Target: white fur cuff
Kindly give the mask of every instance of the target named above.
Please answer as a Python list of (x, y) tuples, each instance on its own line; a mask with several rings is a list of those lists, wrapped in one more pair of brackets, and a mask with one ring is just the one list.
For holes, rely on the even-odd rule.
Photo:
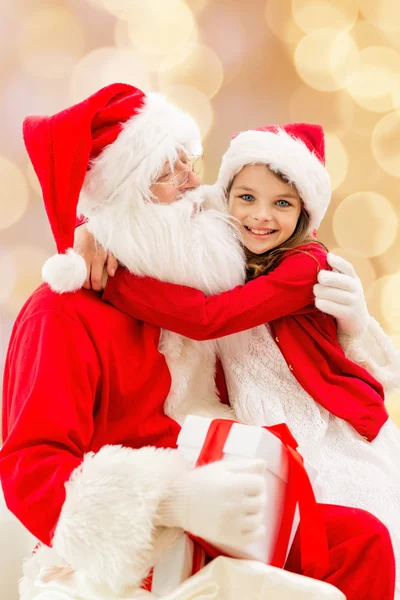
[(83, 569), (94, 583), (106, 585), (116, 593), (127, 587), (139, 587), (153, 565), (156, 536), (154, 524), (159, 503), (174, 478), (187, 468), (185, 461), (177, 450), (157, 449), (150, 447), (135, 450), (119, 446), (105, 446), (98, 453), (86, 455), (81, 466), (75, 470), (66, 486), (66, 497), (52, 543), (53, 548), (73, 569)]
[(368, 322), (363, 332), (359, 335), (355, 337), (339, 336), (339, 340), (348, 358), (367, 369), (384, 387), (386, 394), (400, 389), (400, 352), (394, 345), (392, 341), (379, 324), (371, 315)]

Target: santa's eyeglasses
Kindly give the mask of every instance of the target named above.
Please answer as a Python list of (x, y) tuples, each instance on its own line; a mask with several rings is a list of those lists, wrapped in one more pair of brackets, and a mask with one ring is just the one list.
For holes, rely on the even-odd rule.
[(195, 173), (196, 175), (200, 175), (202, 171), (203, 165), (203, 156), (194, 156), (188, 158), (186, 168), (177, 173), (173, 178), (167, 181), (158, 181), (154, 183), (157, 185), (172, 185), (177, 188), (178, 188), (186, 184), (189, 178), (191, 172)]

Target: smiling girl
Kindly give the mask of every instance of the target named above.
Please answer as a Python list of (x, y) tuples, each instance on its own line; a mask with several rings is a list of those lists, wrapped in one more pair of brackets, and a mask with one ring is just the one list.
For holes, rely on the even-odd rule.
[[(238, 420), (247, 424), (268, 425), (285, 422), (297, 440), (304, 458), (317, 472), (317, 496), (319, 501), (362, 508), (375, 514), (389, 527), (398, 560), (400, 555), (400, 433), (387, 414), (382, 386), (366, 369), (347, 358), (337, 339), (337, 325), (334, 318), (319, 311), (314, 304), (313, 290), (321, 270), (328, 269), (326, 248), (313, 237), (331, 200), (329, 178), (324, 166), (324, 142), (322, 129), (318, 126), (292, 125), (282, 128), (266, 127), (237, 134), (223, 158), (217, 185), (225, 196), (230, 213), (239, 227), (247, 259), (247, 283), (223, 294), (207, 297), (203, 292), (149, 278), (138, 278), (121, 269), (107, 284), (104, 299), (139, 319), (197, 340), (217, 338), (230, 400)], [(231, 340), (230, 335), (247, 329), (252, 331), (242, 334), (240, 344)]]

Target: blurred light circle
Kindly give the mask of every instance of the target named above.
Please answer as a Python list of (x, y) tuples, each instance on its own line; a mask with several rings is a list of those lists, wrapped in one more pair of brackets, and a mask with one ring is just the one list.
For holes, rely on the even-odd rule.
[(400, 333), (398, 334), (393, 334), (391, 337), (392, 341), (397, 349), (400, 351)]
[(28, 181), (34, 191), (41, 197), (42, 197), (42, 192), (40, 184), (36, 174), (31, 163), (32, 162), (28, 162), (26, 173)]
[(331, 134), (326, 134), (325, 138), (326, 146), (325, 148), (326, 152), (326, 164), (329, 175), (330, 175), (332, 190), (334, 190), (339, 187), (344, 180), (346, 176), (348, 168), (348, 155), (346, 150), (338, 136)]
[(389, 415), (396, 425), (400, 428), (400, 392), (393, 392), (389, 393), (387, 398), (385, 398), (385, 404), (387, 408)]
[(13, 265), (15, 276), (14, 284), (3, 304), (12, 314), (17, 314), (29, 296), (42, 281), (41, 276), (42, 265), (48, 257), (48, 254), (35, 246), (19, 245), (8, 247), (9, 259)]
[(297, 71), (302, 80), (309, 86), (322, 91), (332, 91), (340, 89), (347, 85), (357, 68), (358, 64), (358, 49), (352, 37), (348, 33), (326, 28), (316, 30), (304, 36), (296, 48), (294, 58)]
[(10, 252), (8, 248), (4, 246), (0, 246), (0, 271), (1, 275), (0, 298), (0, 303), (4, 303), (8, 299), (12, 292), (15, 286), (16, 282), (16, 271), (13, 259)]
[(196, 89), (185, 85), (178, 85), (166, 86), (163, 90), (163, 92), (168, 99), (170, 101), (176, 106), (192, 115), (199, 127), (201, 132), (202, 138), (206, 136), (213, 122), (213, 111), (210, 103), (207, 97), (203, 93)]
[(374, 157), (381, 169), (387, 173), (395, 177), (400, 177), (400, 116), (399, 112), (393, 112), (386, 115), (380, 119), (373, 130), (371, 144)]
[(70, 99), (72, 103), (79, 102), (103, 87), (112, 83), (119, 82), (131, 84), (147, 92), (151, 91), (152, 87), (149, 73), (139, 56), (133, 50), (110, 47), (103, 47), (95, 50), (88, 54), (77, 64), (72, 73), (70, 84)]
[(301, 29), (307, 33), (324, 27), (334, 28), (340, 30), (349, 30), (357, 20), (358, 12), (358, 2), (355, 0), (335, 0), (333, 3), (332, 0), (315, 0), (311, 2), (308, 0), (292, 0), (292, 11), (294, 19)]
[(351, 128), (353, 119), (354, 108), (354, 104), (351, 98), (346, 92), (342, 90), (322, 93), (308, 86), (301, 84), (294, 92), (290, 99), (289, 112), (291, 121), (296, 122), (301, 122), (320, 123), (324, 125), (325, 131), (341, 135), (345, 133)]
[(352, 79), (347, 86), (348, 91), (356, 102), (365, 109), (378, 112), (384, 112), (393, 109), (393, 94), (398, 88), (400, 77), (400, 54), (394, 49), (383, 46), (371, 46), (360, 51), (359, 56), (359, 66)]
[(82, 25), (74, 12), (65, 6), (45, 4), (44, 6), (39, 6), (32, 12), (21, 17), (22, 21), (17, 47), (19, 57), (24, 69), (35, 76), (50, 79), (63, 77), (69, 74), (77, 60), (83, 53), (85, 44), (84, 31)]
[(279, 38), (283, 41), (289, 44), (297, 44), (303, 36), (303, 32), (293, 19), (290, 2), (285, 2), (281, 0), (267, 0), (265, 8), (265, 19), (270, 30)]
[(376, 279), (376, 275), (374, 267), (369, 259), (361, 256), (351, 248), (347, 248), (336, 247), (329, 251), (349, 261), (354, 267), (362, 283), (364, 290), (368, 289), (373, 284)]
[(381, 309), (386, 319), (390, 324), (393, 331), (400, 331), (400, 304), (399, 300), (400, 296), (400, 273), (390, 276), (385, 280), (385, 284), (382, 290), (381, 301)]
[(181, 53), (167, 55), (160, 65), (158, 79), (161, 90), (165, 87), (176, 84), (184, 84), (196, 88), (210, 98), (217, 94), (222, 84), (224, 75), (222, 64), (215, 52), (209, 48), (203, 45), (196, 45), (188, 55), (181, 60), (179, 58)]
[(141, 0), (90, 0), (91, 2), (95, 1), (95, 2), (103, 5), (103, 8), (113, 15), (117, 18), (123, 20), (127, 20), (134, 17), (141, 11), (144, 4), (151, 6), (155, 5), (159, 2), (152, 0), (146, 0), (146, 4)]
[(398, 227), (398, 217), (393, 207), (387, 198), (379, 194), (369, 191), (353, 193), (342, 201), (337, 208), (333, 217), (333, 228), (335, 236), (340, 246), (354, 250), (364, 257), (376, 256), (386, 251), (395, 240)]
[(29, 188), (25, 177), (17, 165), (5, 156), (0, 155), (0, 178), (2, 189), (0, 207), (0, 230), (8, 228), (19, 220), (23, 215), (27, 208), (29, 197)]
[(151, 2), (142, 4), (140, 9), (128, 23), (128, 33), (135, 47), (141, 52), (152, 55), (166, 54), (172, 52), (177, 51), (187, 43), (193, 35), (196, 35), (196, 24), (192, 13), (189, 7), (181, 0), (152, 0)]
[(368, 309), (371, 315), (378, 321), (385, 331), (390, 331), (390, 325), (382, 311), (382, 304), (381, 300), (383, 291), (388, 280), (390, 280), (390, 276), (383, 276), (376, 280), (366, 291), (365, 295)]
[(367, 20), (383, 29), (400, 31), (400, 13), (398, 0), (359, 0), (359, 7), (362, 14)]

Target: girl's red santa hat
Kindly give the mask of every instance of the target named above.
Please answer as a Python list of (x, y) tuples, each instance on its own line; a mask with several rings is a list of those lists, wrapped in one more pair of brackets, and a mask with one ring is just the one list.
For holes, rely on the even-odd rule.
[[(143, 202), (151, 198), (150, 187), (157, 177), (166, 161), (174, 162), (180, 149), (191, 155), (200, 155), (202, 150), (200, 132), (193, 118), (167, 102), (160, 94), (146, 94), (132, 85), (116, 83), (102, 89), (83, 101), (52, 116), (34, 116), (24, 119), (23, 130), (25, 145), (41, 186), (46, 209), (59, 254), (49, 259), (43, 267), (43, 278), (56, 292), (72, 291), (82, 287), (87, 273), (85, 260), (72, 250), (77, 212), (89, 218), (105, 208), (121, 201), (121, 196), (130, 201)], [(122, 192), (132, 190), (141, 192), (133, 195)]]
[(331, 196), (330, 178), (325, 167), (325, 146), (323, 128), (318, 125), (302, 123), (294, 123), (280, 126), (270, 125), (235, 134), (228, 149), (224, 154), (218, 176), (217, 186), (226, 193), (235, 175), (239, 173), (244, 166), (251, 164), (266, 164), (273, 172), (283, 175), (288, 182), (296, 187), (310, 218), (310, 230), (317, 229), (320, 224), (329, 204)]

